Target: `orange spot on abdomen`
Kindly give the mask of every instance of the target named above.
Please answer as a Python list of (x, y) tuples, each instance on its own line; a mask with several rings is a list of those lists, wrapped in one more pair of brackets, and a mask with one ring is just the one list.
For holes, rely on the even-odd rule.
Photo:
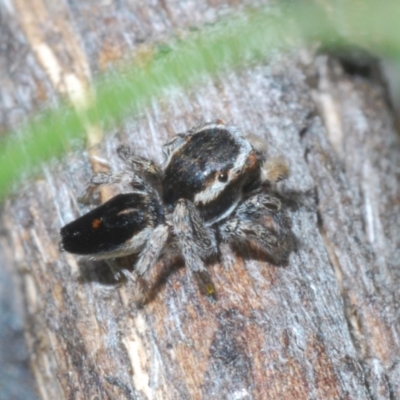
[(102, 222), (101, 219), (94, 219), (92, 222), (92, 228), (96, 229), (99, 228)]

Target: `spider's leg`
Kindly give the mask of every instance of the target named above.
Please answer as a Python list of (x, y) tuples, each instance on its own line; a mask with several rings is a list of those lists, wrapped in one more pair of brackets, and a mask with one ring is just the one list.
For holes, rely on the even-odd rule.
[(145, 178), (148, 183), (158, 190), (161, 188), (161, 182), (163, 175), (162, 171), (158, 165), (153, 161), (146, 158), (135, 155), (132, 151), (128, 146), (120, 146), (117, 150), (119, 158), (125, 162), (125, 163), (133, 173)]
[(120, 182), (121, 179), (120, 174), (115, 174), (103, 172), (93, 174), (83, 194), (79, 198), (80, 203), (88, 204), (91, 198), (96, 191), (100, 189), (101, 186), (110, 185)]
[(151, 294), (151, 291), (155, 286), (159, 277), (159, 271), (154, 268), (156, 265), (159, 258), (167, 243), (169, 234), (169, 228), (165, 223), (156, 227), (149, 236), (144, 247), (140, 253), (133, 272), (129, 274), (132, 281), (133, 280), (136, 286), (135, 298), (137, 302), (144, 303)]
[(295, 246), (295, 240), (291, 230), (291, 221), (288, 215), (282, 208), (280, 200), (273, 196), (263, 193), (252, 196), (240, 204), (233, 214), (218, 226), (219, 234), (223, 242), (229, 242), (240, 246), (245, 245), (250, 245), (265, 253), (272, 262), (277, 265), (286, 263), (291, 251), (293, 251)]
[(156, 263), (159, 258), (161, 253), (165, 246), (168, 238), (169, 230), (167, 225), (163, 224), (158, 226), (154, 229), (145, 246), (141, 252), (138, 260), (135, 267), (135, 271), (141, 276), (145, 279), (149, 272), (152, 266)]
[(173, 217), (173, 222), (174, 232), (177, 238), (184, 261), (189, 270), (194, 273), (199, 283), (201, 292), (211, 296), (215, 296), (215, 290), (207, 270), (205, 266), (205, 262), (215, 256), (218, 251), (217, 243), (214, 231), (205, 225), (193, 203), (186, 199), (180, 199), (175, 207)]
[(85, 203), (89, 203), (91, 196), (103, 186), (108, 186), (118, 184), (125, 184), (130, 186), (134, 188), (134, 189), (143, 187), (147, 185), (139, 176), (134, 173), (130, 171), (123, 171), (116, 173), (110, 173), (102, 172), (93, 174), (83, 194), (79, 199), (80, 202)]

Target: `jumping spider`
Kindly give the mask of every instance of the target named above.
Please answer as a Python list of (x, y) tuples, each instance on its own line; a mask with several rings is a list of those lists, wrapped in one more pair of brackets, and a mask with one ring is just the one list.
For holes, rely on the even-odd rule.
[(103, 185), (127, 183), (130, 187), (129, 193), (120, 194), (67, 225), (61, 229), (61, 245), (64, 250), (93, 259), (110, 259), (134, 254), (138, 255), (133, 274), (143, 283), (139, 297), (146, 296), (146, 286), (151, 287), (151, 270), (158, 260), (171, 253), (178, 254), (198, 279), (202, 292), (214, 296), (214, 289), (205, 266), (212, 259), (219, 255), (218, 242), (233, 243), (239, 246), (248, 245), (262, 252), (275, 264), (285, 262), (293, 247), (290, 220), (272, 189), (273, 184), (288, 176), (288, 166), (281, 161), (267, 159), (261, 142), (244, 136), (233, 126), (219, 122), (200, 125), (185, 134), (178, 134), (164, 146), (165, 161), (162, 167), (147, 159), (136, 156), (126, 147), (119, 147), (118, 154), (127, 166), (126, 170), (118, 174), (95, 174), (92, 178), (86, 193), (86, 197)]

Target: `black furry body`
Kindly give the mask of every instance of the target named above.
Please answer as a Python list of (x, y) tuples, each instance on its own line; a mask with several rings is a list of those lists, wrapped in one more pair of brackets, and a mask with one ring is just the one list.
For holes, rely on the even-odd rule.
[(208, 262), (219, 255), (219, 242), (233, 243), (239, 246), (248, 245), (266, 254), (271, 261), (277, 264), (286, 262), (294, 244), (291, 229), (291, 222), (279, 199), (269, 189), (278, 181), (287, 177), (289, 167), (282, 161), (268, 160), (264, 148), (243, 135), (238, 129), (218, 121), (197, 127), (185, 134), (178, 134), (164, 146), (165, 160), (164, 166), (160, 167), (152, 161), (136, 156), (126, 147), (121, 147), (118, 152), (127, 166), (126, 172), (116, 174), (98, 174), (93, 176), (86, 195), (90, 195), (100, 186), (127, 183), (132, 187), (132, 193), (119, 195), (62, 228), (61, 233), (61, 246), (67, 251), (93, 258), (113, 258), (134, 254), (138, 255), (132, 277), (142, 284), (138, 292), (139, 299), (146, 296), (146, 287), (152, 287), (152, 268), (161, 258), (168, 259), (171, 254), (183, 258), (185, 264), (198, 279), (201, 291), (213, 297), (215, 291), (206, 268)]

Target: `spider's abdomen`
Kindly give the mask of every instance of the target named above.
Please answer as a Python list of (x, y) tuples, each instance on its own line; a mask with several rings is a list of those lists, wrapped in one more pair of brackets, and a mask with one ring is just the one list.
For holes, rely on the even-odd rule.
[(149, 197), (139, 193), (131, 193), (118, 195), (79, 218), (64, 226), (61, 230), (61, 247), (65, 250), (71, 253), (83, 255), (92, 255), (113, 252), (125, 245), (126, 242), (137, 236), (147, 228), (153, 228), (164, 219), (163, 211), (156, 201), (149, 200)]

